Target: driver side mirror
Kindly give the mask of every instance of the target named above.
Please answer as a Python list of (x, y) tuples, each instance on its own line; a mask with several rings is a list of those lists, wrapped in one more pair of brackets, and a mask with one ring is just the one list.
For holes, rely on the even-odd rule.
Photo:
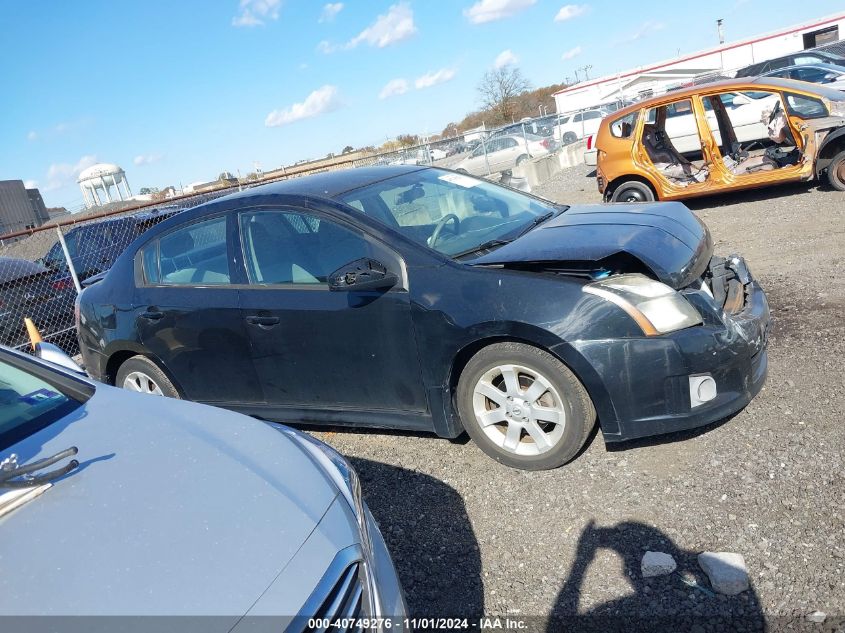
[(835, 73), (831, 72), (824, 74), (821, 84), (822, 83), (830, 83), (836, 81), (840, 76)]
[(354, 291), (377, 290), (387, 290), (395, 286), (399, 280), (397, 275), (387, 270), (386, 266), (379, 261), (368, 258), (362, 258), (344, 265), (329, 275), (329, 291)]

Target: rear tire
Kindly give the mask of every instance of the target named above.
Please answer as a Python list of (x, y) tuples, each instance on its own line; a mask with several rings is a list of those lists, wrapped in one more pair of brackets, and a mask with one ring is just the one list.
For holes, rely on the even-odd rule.
[(170, 380), (155, 363), (141, 355), (136, 355), (125, 361), (118, 369), (115, 380), (115, 386), (132, 391), (153, 395), (181, 399), (179, 392)]
[(827, 168), (827, 178), (830, 185), (836, 190), (841, 191), (845, 191), (845, 149), (836, 154)]
[(516, 159), (515, 166), (519, 166), (525, 162), (528, 158), (528, 156), (526, 155), (521, 155)]
[(577, 377), (561, 362), (549, 353), (526, 344), (507, 342), (489, 345), (472, 357), (460, 375), (456, 393), (458, 411), (465, 429), (480, 449), (502, 464), (523, 470), (543, 470), (556, 468), (570, 461), (578, 454), (595, 424), (596, 414), (591, 399)]
[(573, 143), (578, 140), (577, 135), (572, 132), (568, 132), (563, 135), (562, 140), (562, 144), (567, 145)]
[(615, 188), (610, 201), (615, 202), (629, 203), (638, 202), (651, 202), (655, 200), (654, 192), (644, 183), (637, 181), (628, 181), (622, 183)]

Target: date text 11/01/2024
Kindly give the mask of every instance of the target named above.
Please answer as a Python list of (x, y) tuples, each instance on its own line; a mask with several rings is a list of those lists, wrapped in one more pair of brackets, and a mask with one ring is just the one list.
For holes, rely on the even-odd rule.
[(332, 630), (336, 628), (343, 630), (350, 628), (356, 628), (364, 630), (387, 630), (395, 628), (402, 630), (432, 630), (436, 631), (459, 630), (478, 630), (482, 631), (505, 630), (527, 630), (528, 626), (524, 620), (508, 617), (484, 617), (477, 620), (466, 618), (443, 618), (429, 617), (395, 619), (391, 618), (336, 619), (327, 619), (313, 618), (308, 621), (309, 628)]

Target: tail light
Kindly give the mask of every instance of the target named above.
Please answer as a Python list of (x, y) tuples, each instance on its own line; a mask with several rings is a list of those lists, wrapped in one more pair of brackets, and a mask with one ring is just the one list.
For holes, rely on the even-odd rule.
[(541, 143), (544, 148), (549, 149), (550, 145), (549, 139), (545, 138), (541, 141)]
[(52, 282), (52, 286), (54, 290), (58, 291), (62, 291), (71, 288), (72, 284), (72, 280), (69, 278), (62, 278)]
[(593, 141), (594, 135), (590, 135), (587, 139), (587, 143), (586, 146), (587, 150), (591, 150), (593, 147)]

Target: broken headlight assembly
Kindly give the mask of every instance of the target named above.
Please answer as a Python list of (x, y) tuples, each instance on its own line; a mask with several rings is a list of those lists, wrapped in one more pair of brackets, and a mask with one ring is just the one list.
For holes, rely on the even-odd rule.
[(702, 318), (683, 296), (669, 286), (638, 273), (611, 276), (582, 287), (584, 292), (598, 296), (617, 305), (633, 318), (646, 336), (655, 336), (672, 332), (703, 323)]

